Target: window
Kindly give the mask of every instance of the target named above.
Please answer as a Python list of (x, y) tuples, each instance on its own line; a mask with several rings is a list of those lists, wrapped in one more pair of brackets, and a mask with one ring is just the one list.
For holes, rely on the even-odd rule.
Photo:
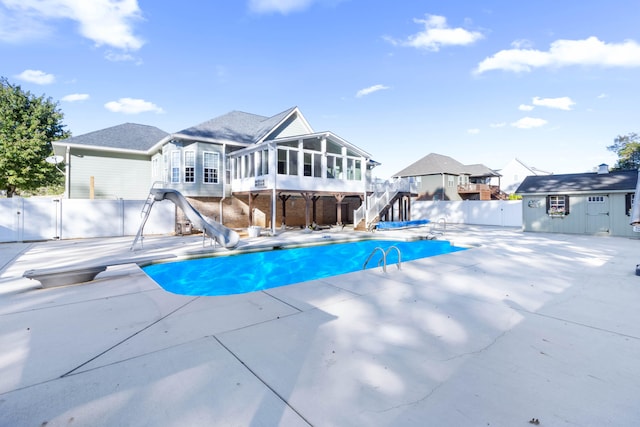
[(338, 157), (333, 155), (327, 155), (327, 178), (336, 179), (342, 179), (343, 167), (343, 161), (342, 157)]
[(604, 203), (605, 201), (605, 197), (603, 196), (589, 196), (588, 199), (588, 203)]
[(298, 175), (298, 150), (294, 149), (286, 148), (278, 148), (278, 173), (288, 175)]
[(219, 153), (209, 152), (203, 152), (203, 183), (219, 183)]
[(191, 183), (195, 182), (195, 152), (191, 151), (187, 151), (183, 153), (185, 157), (184, 178), (184, 183)]
[(255, 153), (250, 153), (250, 154), (243, 156), (245, 165), (244, 171), (244, 175), (243, 175), (245, 178), (250, 177), (254, 177), (255, 175), (255, 166), (254, 157)]
[(347, 161), (347, 180), (361, 180), (361, 162), (360, 160), (348, 158)]
[(259, 151), (255, 153), (256, 157), (256, 176), (260, 176), (263, 175), (262, 169), (263, 165), (262, 159), (263, 153), (262, 151)]
[(565, 195), (551, 195), (546, 197), (546, 202), (547, 214), (551, 216), (564, 216), (569, 214), (570, 210), (569, 200), (569, 196)]
[(625, 195), (625, 211), (627, 216), (630, 216), (631, 214), (632, 209), (635, 197), (635, 193), (628, 193), (626, 194)]
[(180, 151), (171, 151), (171, 159), (170, 163), (171, 173), (170, 179), (171, 183), (180, 183)]
[(304, 152), (303, 156), (304, 176), (321, 177), (321, 153), (311, 152)]
[(451, 175), (448, 175), (448, 181), (447, 186), (450, 187), (454, 187), (455, 185), (455, 177)]
[(319, 153), (314, 153), (313, 156), (313, 176), (318, 178), (322, 176), (322, 155)]
[(269, 151), (267, 150), (263, 150), (261, 159), (262, 161), (262, 175), (268, 175), (269, 173)]

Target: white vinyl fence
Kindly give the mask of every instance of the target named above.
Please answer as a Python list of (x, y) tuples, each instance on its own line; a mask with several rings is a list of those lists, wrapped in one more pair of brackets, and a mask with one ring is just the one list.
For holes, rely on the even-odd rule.
[(502, 200), (484, 201), (469, 200), (465, 201), (412, 201), (411, 206), (411, 220), (428, 219), (434, 222), (444, 218), (447, 223), (453, 223), (475, 225), (487, 225), (511, 227), (522, 227), (522, 200)]
[[(14, 197), (0, 199), (0, 242), (14, 242), (59, 239), (131, 236), (136, 234), (141, 223), (141, 210), (145, 202), (144, 200), (126, 200), (39, 198), (28, 198)], [(154, 202), (154, 204), (144, 230), (144, 235), (173, 233), (175, 227), (175, 206), (171, 201)]]

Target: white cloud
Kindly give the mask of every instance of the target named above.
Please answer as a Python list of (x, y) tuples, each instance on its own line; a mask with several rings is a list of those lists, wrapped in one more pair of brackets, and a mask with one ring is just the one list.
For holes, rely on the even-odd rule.
[(104, 57), (109, 61), (114, 62), (124, 62), (129, 61), (134, 62), (134, 61), (138, 64), (142, 64), (142, 61), (138, 59), (134, 56), (128, 53), (122, 52), (115, 52), (110, 50), (105, 53)]
[[(117, 48), (131, 50), (138, 50), (144, 43), (142, 39), (133, 34), (133, 22), (142, 18), (137, 0), (67, 0), (1, 0), (5, 7), (5, 15), (0, 17), (0, 23), (9, 26), (20, 33), (11, 36), (16, 40), (45, 36), (53, 30), (47, 25), (48, 21), (59, 19), (68, 19), (78, 23), (81, 35), (95, 42), (98, 46), (107, 45)], [(24, 27), (29, 23), (34, 23), (37, 28)], [(5, 38), (6, 31), (0, 30), (0, 37)]]
[(569, 97), (551, 98), (545, 98), (533, 97), (532, 103), (537, 106), (541, 106), (554, 109), (571, 110), (571, 107), (576, 104)]
[(19, 43), (39, 39), (51, 32), (51, 28), (47, 24), (36, 18), (27, 14), (8, 13), (0, 7), (0, 41), (11, 43)]
[(90, 98), (89, 94), (70, 94), (61, 98), (62, 101), (69, 102), (73, 102), (84, 101)]
[(249, 7), (253, 12), (264, 13), (277, 12), (283, 14), (287, 14), (291, 12), (301, 11), (309, 7), (315, 0), (250, 0)]
[(527, 72), (540, 67), (562, 67), (576, 65), (611, 67), (640, 67), (640, 45), (631, 39), (620, 43), (606, 43), (593, 36), (583, 40), (558, 40), (552, 43), (548, 51), (518, 48), (500, 51), (494, 55), (483, 60), (474, 71), (478, 74), (493, 70), (501, 70), (519, 72)]
[(480, 133), (480, 129), (474, 128), (472, 129), (468, 129), (467, 132), (468, 134), (472, 134), (473, 135), (478, 134)]
[(523, 104), (522, 104), (517, 108), (521, 111), (530, 111), (534, 109), (535, 107), (531, 105)]
[(377, 84), (360, 90), (356, 93), (356, 97), (360, 98), (361, 97), (365, 96), (378, 91), (383, 90), (389, 89), (390, 88), (381, 84)]
[(125, 98), (121, 98), (117, 101), (111, 101), (105, 104), (105, 108), (113, 112), (128, 114), (136, 114), (146, 112), (164, 113), (163, 109), (150, 102), (141, 99)]
[(27, 69), (15, 77), (21, 80), (32, 83), (43, 85), (50, 84), (55, 81), (55, 75), (46, 73), (44, 71), (38, 70), (33, 70)]
[(498, 123), (494, 123), (490, 124), (490, 127), (493, 128), (501, 128), (506, 126), (506, 123), (504, 122), (500, 122)]
[(546, 125), (547, 121), (543, 119), (529, 117), (525, 117), (515, 122), (511, 123), (511, 126), (522, 129), (528, 129), (540, 127)]
[(598, 94), (597, 99), (601, 99), (608, 98), (608, 94), (604, 93), (603, 93), (599, 95)]
[(414, 19), (414, 23), (424, 24), (425, 30), (410, 36), (406, 40), (400, 41), (390, 38), (386, 39), (394, 45), (408, 46), (433, 51), (438, 51), (442, 46), (459, 45), (469, 45), (484, 37), (480, 32), (470, 31), (463, 28), (452, 28), (447, 26), (446, 18), (442, 16), (432, 15), (426, 15), (426, 19)]
[(520, 39), (512, 42), (511, 45), (514, 49), (527, 49), (532, 47), (533, 43), (530, 41), (526, 39)]

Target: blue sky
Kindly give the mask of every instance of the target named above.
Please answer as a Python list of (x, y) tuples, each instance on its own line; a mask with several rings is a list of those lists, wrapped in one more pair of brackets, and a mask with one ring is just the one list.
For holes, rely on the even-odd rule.
[(75, 136), (127, 122), (151, 125), (172, 133), (234, 110), (269, 116), (298, 105), (315, 131), (331, 131), (372, 154), (382, 165), (375, 174), (384, 179), (431, 152), (449, 156), (465, 164), (482, 163), (497, 170), (515, 157), (530, 166), (556, 173), (588, 172), (601, 163), (613, 165), (617, 156), (606, 150), (616, 136), (640, 131), (639, 109), (640, 87), (640, 3), (636, 0), (544, 0), (525, 2), (506, 1), (258, 0), (165, 2), (150, 0), (0, 0), (0, 75), (36, 95), (45, 95), (59, 102), (67, 127)]

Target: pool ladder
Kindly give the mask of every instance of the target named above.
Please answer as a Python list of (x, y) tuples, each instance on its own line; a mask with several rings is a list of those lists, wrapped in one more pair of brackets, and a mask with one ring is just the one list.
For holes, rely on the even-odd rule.
[(394, 249), (396, 250), (398, 255), (397, 268), (401, 270), (401, 252), (397, 246), (391, 246), (385, 251), (380, 247), (374, 248), (363, 265), (363, 270), (366, 269), (367, 265), (374, 255), (378, 251), (382, 253), (382, 258), (378, 262), (378, 266), (382, 265), (384, 273), (386, 271), (387, 261), (387, 257), (390, 251)]

